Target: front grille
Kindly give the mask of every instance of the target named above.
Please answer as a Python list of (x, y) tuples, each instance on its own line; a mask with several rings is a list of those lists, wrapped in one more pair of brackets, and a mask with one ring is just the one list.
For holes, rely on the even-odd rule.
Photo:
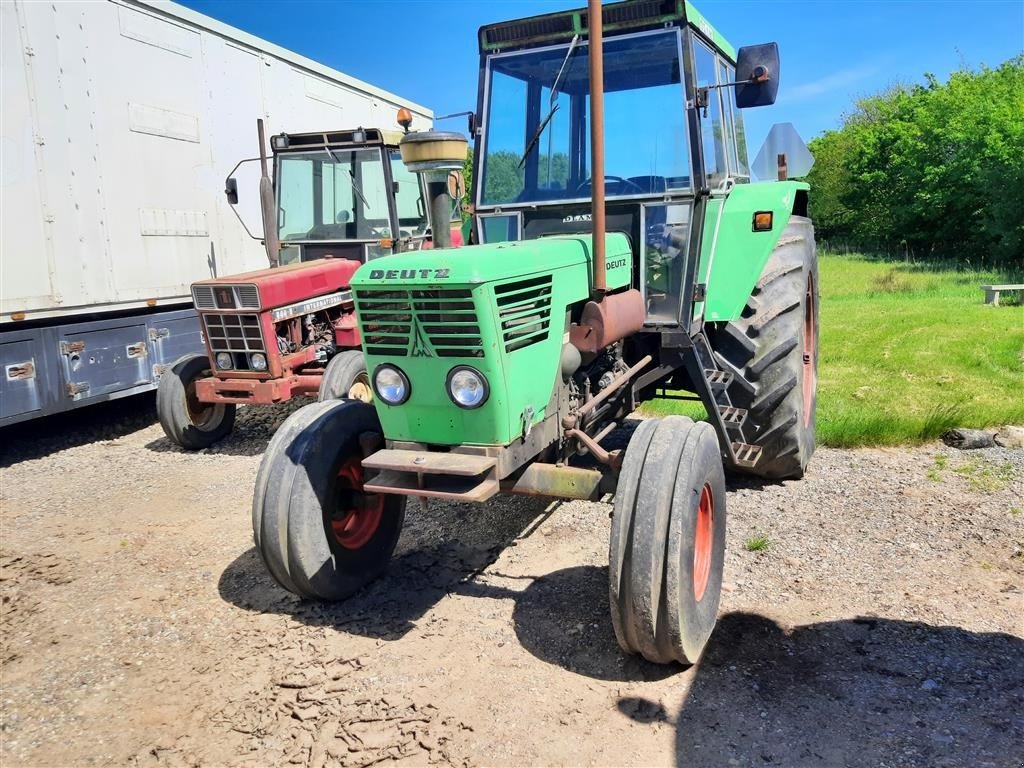
[(192, 290), (194, 302), (196, 309), (215, 309), (216, 307), (213, 290), (213, 286), (203, 285), (201, 286), (194, 286)]
[(258, 289), (256, 285), (240, 285), (235, 287), (235, 291), (238, 307), (244, 309), (259, 309), (260, 305)]
[(251, 370), (250, 354), (254, 352), (266, 352), (260, 325), (259, 316), (255, 314), (203, 314), (203, 318), (207, 336), (214, 358), (220, 352), (228, 352), (232, 357), (232, 370)]
[(512, 352), (540, 342), (547, 338), (550, 324), (552, 279), (550, 274), (544, 276), (498, 285), (494, 289), (506, 352)]
[(482, 338), (470, 289), (446, 289), (442, 290), (356, 290), (355, 297), (367, 355), (403, 356), (484, 357)]
[(260, 309), (258, 286), (254, 285), (195, 285), (192, 290), (194, 302), (197, 309)]

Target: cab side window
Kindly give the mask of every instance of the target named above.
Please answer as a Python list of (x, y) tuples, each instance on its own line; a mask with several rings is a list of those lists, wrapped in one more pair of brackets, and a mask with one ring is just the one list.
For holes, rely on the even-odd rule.
[[(716, 187), (727, 175), (739, 182), (749, 181), (750, 175), (741, 113), (735, 107), (732, 87), (711, 89), (706, 118), (702, 109), (700, 113), (702, 146), (708, 187)], [(735, 69), (695, 36), (693, 47), (697, 88), (735, 82)]]

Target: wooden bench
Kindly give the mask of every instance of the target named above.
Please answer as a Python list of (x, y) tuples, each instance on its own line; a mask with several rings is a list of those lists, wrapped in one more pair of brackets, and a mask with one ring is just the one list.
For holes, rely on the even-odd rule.
[(1003, 285), (982, 285), (981, 287), (985, 292), (985, 303), (990, 305), (999, 306), (999, 300), (1000, 292), (1009, 291), (1024, 291), (1024, 284), (1005, 284)]

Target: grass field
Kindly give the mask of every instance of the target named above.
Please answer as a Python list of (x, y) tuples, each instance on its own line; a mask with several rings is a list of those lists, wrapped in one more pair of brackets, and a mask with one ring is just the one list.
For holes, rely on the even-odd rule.
[[(915, 444), (933, 439), (952, 426), (981, 427), (1007, 423), (1024, 424), (1024, 306), (986, 307), (980, 285), (991, 282), (1021, 282), (1021, 275), (946, 270), (872, 260), (861, 257), (821, 254), (820, 259), (820, 346), (817, 427), (819, 445), (846, 446)], [(656, 400), (645, 405), (645, 412), (703, 414), (703, 409), (680, 401)]]

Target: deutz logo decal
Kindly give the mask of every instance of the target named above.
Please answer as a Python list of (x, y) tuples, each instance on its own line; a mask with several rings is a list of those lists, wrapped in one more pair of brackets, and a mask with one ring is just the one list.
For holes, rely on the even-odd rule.
[(592, 221), (592, 214), (584, 214), (568, 215), (563, 218), (563, 223), (586, 222)]
[(418, 269), (384, 270), (380, 269), (370, 270), (369, 279), (377, 280), (382, 279), (388, 280), (399, 279), (405, 280), (416, 279), (426, 280), (433, 279), (445, 279), (449, 278), (450, 269), (445, 268), (441, 269)]
[(412, 317), (412, 324), (414, 331), (412, 348), (410, 354), (413, 357), (432, 357), (433, 355), (423, 334), (422, 329), (415, 317)]

